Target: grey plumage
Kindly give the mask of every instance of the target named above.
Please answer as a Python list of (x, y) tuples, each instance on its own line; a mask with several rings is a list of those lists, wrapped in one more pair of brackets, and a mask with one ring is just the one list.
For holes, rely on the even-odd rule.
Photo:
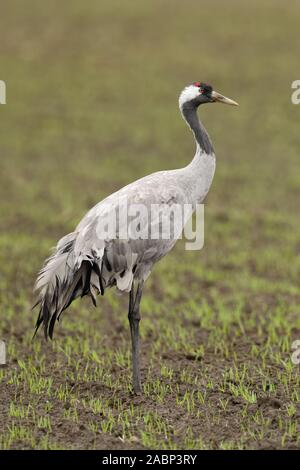
[[(110, 212), (115, 211), (121, 218), (124, 202), (129, 207), (135, 204), (142, 204), (150, 211), (153, 204), (165, 206), (191, 204), (194, 209), (196, 203), (202, 202), (208, 191), (212, 181), (215, 169), (215, 157), (210, 139), (204, 127), (199, 123), (196, 112), (199, 105), (200, 91), (192, 85), (184, 90), (180, 98), (180, 108), (183, 116), (193, 131), (196, 142), (196, 154), (190, 164), (183, 168), (169, 171), (161, 171), (139, 179), (109, 196), (91, 209), (84, 217), (73, 232), (62, 238), (58, 243), (51, 257), (47, 259), (38, 276), (35, 287), (39, 293), (38, 304), (40, 309), (36, 325), (36, 332), (43, 323), (45, 337), (52, 338), (55, 324), (63, 312), (76, 298), (88, 295), (96, 306), (96, 299), (99, 294), (103, 295), (106, 289), (115, 286), (121, 291), (130, 293), (129, 316), (132, 338), (134, 369), (134, 391), (140, 391), (140, 376), (138, 362), (138, 333), (139, 311), (143, 283), (147, 278), (154, 264), (171, 250), (182, 231), (183, 225), (175, 227), (173, 235), (170, 239), (121, 239), (118, 231), (113, 239), (104, 239), (98, 236), (99, 228)], [(147, 227), (147, 221), (143, 220), (140, 229)], [(188, 95), (188, 99), (184, 100), (183, 94)], [(160, 224), (158, 219), (151, 224)], [(137, 285), (136, 295), (133, 286)], [(122, 222), (118, 229), (122, 228)]]
[[(194, 170), (198, 169), (199, 163), (195, 162), (190, 166), (184, 169), (167, 172), (160, 172), (141, 179), (113, 194), (93, 208), (82, 220), (73, 233), (66, 236), (60, 240), (53, 254), (46, 262), (39, 275), (35, 288), (40, 291), (40, 314), (37, 325), (37, 329), (43, 320), (45, 336), (53, 337), (54, 317), (58, 319), (63, 310), (77, 297), (89, 294), (95, 304), (97, 293), (103, 293), (107, 287), (117, 286), (120, 291), (130, 291), (133, 278), (145, 281), (151, 271), (152, 266), (175, 246), (176, 239), (166, 240), (122, 240), (118, 239), (105, 242), (97, 237), (97, 225), (96, 221), (104, 217), (107, 206), (114, 210), (122, 204), (122, 197), (126, 195), (128, 205), (144, 203), (147, 208), (152, 204), (164, 204), (171, 199), (174, 203), (183, 205), (194, 202), (193, 192), (198, 188), (193, 182)], [(197, 202), (201, 201), (208, 189), (209, 183), (203, 187), (203, 193), (196, 198)], [(214, 171), (214, 159), (205, 166), (211, 167), (211, 176)], [(162, 188), (159, 193), (156, 188)]]

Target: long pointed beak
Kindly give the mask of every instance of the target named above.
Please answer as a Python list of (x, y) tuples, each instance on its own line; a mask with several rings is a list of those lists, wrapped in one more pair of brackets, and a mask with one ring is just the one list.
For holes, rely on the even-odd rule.
[(219, 102), (221, 103), (230, 105), (235, 106), (239, 106), (239, 104), (233, 100), (230, 99), (226, 97), (215, 91), (212, 91), (211, 95), (214, 102)]

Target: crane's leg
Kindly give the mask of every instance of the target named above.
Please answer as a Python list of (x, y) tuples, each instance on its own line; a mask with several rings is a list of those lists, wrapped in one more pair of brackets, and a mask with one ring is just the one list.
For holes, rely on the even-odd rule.
[(139, 394), (141, 393), (141, 384), (140, 371), (139, 358), (140, 348), (139, 333), (140, 311), (140, 304), (142, 296), (143, 283), (141, 281), (138, 285), (136, 295), (134, 291), (134, 284), (132, 284), (132, 288), (129, 295), (129, 307), (128, 316), (130, 327), (132, 347), (132, 354), (133, 376), (133, 387), (134, 393)]

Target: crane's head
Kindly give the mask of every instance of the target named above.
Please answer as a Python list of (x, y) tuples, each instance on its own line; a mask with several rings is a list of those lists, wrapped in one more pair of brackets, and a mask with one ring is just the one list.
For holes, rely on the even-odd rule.
[(181, 109), (184, 107), (192, 107), (197, 108), (200, 104), (209, 103), (213, 103), (217, 102), (230, 105), (238, 106), (238, 103), (228, 98), (213, 90), (212, 86), (206, 83), (200, 82), (196, 82), (186, 87), (181, 93), (179, 99), (179, 105)]

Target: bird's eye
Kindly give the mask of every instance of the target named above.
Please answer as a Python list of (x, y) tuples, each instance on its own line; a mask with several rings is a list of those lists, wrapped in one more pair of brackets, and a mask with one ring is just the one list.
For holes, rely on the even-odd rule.
[(202, 94), (206, 94), (209, 95), (212, 91), (213, 90), (212, 86), (205, 83), (201, 83), (201, 90)]
[(193, 85), (199, 88), (201, 87), (201, 83), (199, 82), (194, 82)]

